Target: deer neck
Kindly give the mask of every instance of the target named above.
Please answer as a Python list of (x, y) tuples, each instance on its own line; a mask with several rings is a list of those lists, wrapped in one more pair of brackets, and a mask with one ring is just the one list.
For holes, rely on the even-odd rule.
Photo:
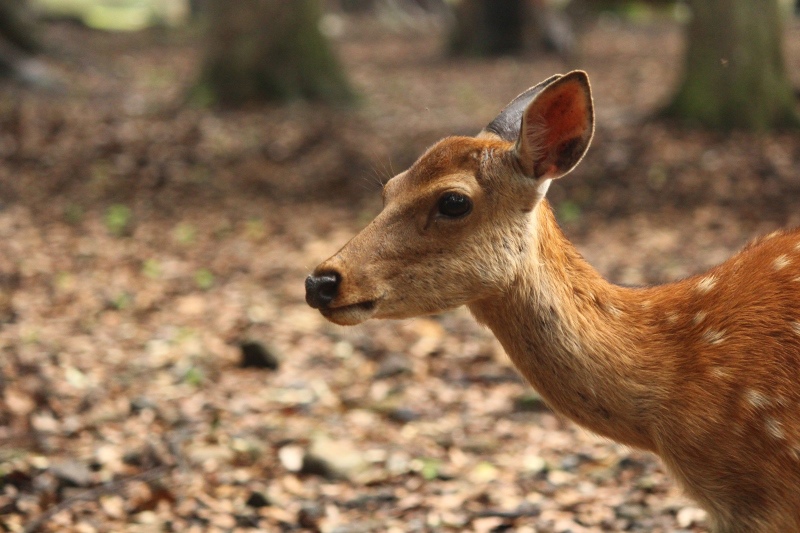
[(585, 261), (560, 230), (548, 204), (544, 199), (532, 213), (528, 234), (531, 241), (519, 271), (503, 294), (471, 303), (469, 307), (476, 319), (490, 328), (501, 343), (516, 367), (553, 408), (590, 430), (629, 445), (652, 450), (654, 445), (651, 433), (655, 399), (651, 397), (656, 371), (648, 360), (647, 345), (659, 340), (647, 325), (654, 323), (642, 314), (648, 312), (636, 291), (608, 283)]

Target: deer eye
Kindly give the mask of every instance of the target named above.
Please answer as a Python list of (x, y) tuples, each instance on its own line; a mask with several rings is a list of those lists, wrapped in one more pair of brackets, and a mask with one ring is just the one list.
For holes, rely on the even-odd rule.
[(462, 194), (450, 192), (444, 195), (439, 199), (438, 208), (440, 214), (452, 218), (456, 218), (464, 216), (470, 212), (472, 208), (472, 203), (469, 197)]

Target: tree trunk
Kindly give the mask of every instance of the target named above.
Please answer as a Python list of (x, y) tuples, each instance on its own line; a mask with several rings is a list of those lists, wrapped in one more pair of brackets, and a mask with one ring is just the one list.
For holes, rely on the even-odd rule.
[(533, 52), (554, 52), (568, 60), (572, 58), (574, 51), (575, 38), (571, 22), (564, 11), (555, 8), (546, 0), (460, 0), (455, 9), (455, 22), (448, 41), (450, 55), (484, 56), (515, 55)]
[(239, 0), (232, 2), (225, 0), (207, 0), (209, 44), (200, 84), (195, 92), (205, 100), (227, 106), (235, 106), (254, 101), (282, 101), (294, 99), (318, 100), (333, 103), (347, 102), (353, 97), (340, 65), (319, 29), (321, 9), (319, 0)]
[(0, 0), (0, 37), (11, 45), (25, 52), (32, 53), (39, 51), (40, 47), (37, 28), (32, 14), (28, 8), (27, 2), (23, 0)]
[(688, 43), (685, 64), (685, 78), (673, 101), (665, 110), (665, 114), (696, 125), (719, 129), (740, 128), (754, 130), (765, 130), (777, 127), (794, 127), (800, 125), (795, 98), (785, 70), (782, 46), (782, 28), (778, 0), (688, 0), (692, 11), (692, 19), (688, 27)]
[(525, 5), (524, 0), (461, 0), (455, 10), (455, 23), (450, 39), (450, 50), (453, 55), (490, 56), (519, 53), (524, 49), (525, 41), (524, 37)]
[(41, 48), (38, 26), (26, 0), (0, 0), (0, 78), (13, 78), (27, 86), (40, 89), (57, 89), (59, 81), (47, 66), (34, 56)]

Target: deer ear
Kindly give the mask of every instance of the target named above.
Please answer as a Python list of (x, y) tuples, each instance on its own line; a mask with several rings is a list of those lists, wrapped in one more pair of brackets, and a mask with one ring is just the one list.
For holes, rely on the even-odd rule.
[(582, 71), (573, 71), (547, 84), (524, 109), (515, 150), (518, 161), (525, 175), (540, 181), (559, 178), (571, 171), (583, 157), (592, 139), (594, 128), (593, 106), (590, 87), (587, 74)]
[(488, 137), (493, 136), (511, 142), (516, 141), (518, 137), (523, 113), (532, 100), (549, 85), (563, 76), (555, 75), (528, 89), (519, 95), (506, 106), (480, 133), (478, 137)]

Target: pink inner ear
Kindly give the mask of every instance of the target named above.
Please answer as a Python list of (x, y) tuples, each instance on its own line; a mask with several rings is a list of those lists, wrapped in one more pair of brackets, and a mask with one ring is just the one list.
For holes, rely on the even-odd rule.
[(521, 143), (521, 162), (524, 168), (531, 164), (529, 175), (536, 177), (558, 177), (569, 170), (580, 158), (586, 147), (587, 138), (591, 135), (591, 105), (586, 86), (577, 80), (558, 81), (538, 95), (525, 112)]
[(577, 137), (581, 137), (586, 130), (588, 117), (587, 100), (583, 87), (577, 82), (563, 84), (550, 94), (541, 94), (537, 100), (537, 107), (543, 121), (547, 126), (544, 141), (546, 153), (557, 149), (562, 142)]

